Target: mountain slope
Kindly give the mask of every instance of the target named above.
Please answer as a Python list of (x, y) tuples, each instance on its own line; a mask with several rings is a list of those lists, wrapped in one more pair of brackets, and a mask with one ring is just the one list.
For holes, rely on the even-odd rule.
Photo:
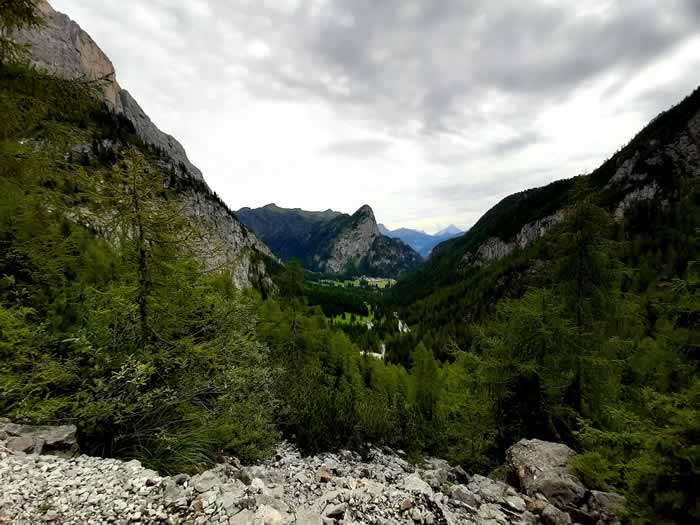
[[(18, 40), (30, 45), (30, 65), (59, 78), (92, 82), (109, 111), (129, 122), (136, 137), (129, 143), (116, 141), (103, 146), (118, 156), (125, 147), (136, 146), (151, 152), (151, 159), (155, 166), (171, 180), (170, 185), (179, 189), (185, 212), (206, 222), (210, 241), (222, 245), (222, 249), (208, 261), (212, 267), (229, 266), (235, 284), (239, 287), (247, 287), (263, 283), (271, 284), (264, 261), (273, 257), (269, 249), (241, 224), (237, 218), (207, 185), (200, 170), (190, 162), (182, 145), (173, 137), (161, 132), (130, 94), (119, 86), (113, 64), (91, 37), (66, 15), (56, 12), (45, 0), (41, 0), (38, 5), (47, 23), (38, 30), (24, 30), (17, 35)], [(95, 147), (87, 142), (77, 140), (65, 146), (66, 151), (80, 152), (89, 156)]]
[(464, 233), (453, 225), (433, 235), (427, 233), (422, 231), (405, 228), (402, 228), (392, 231), (380, 224), (380, 230), (382, 234), (392, 238), (396, 238), (401, 240), (410, 246), (424, 258), (428, 258), (435, 246), (447, 240), (463, 235)]
[(258, 209), (243, 208), (236, 213), (241, 221), (267, 243), (275, 253), (285, 260), (296, 258), (309, 270), (332, 274), (364, 274), (372, 276), (396, 276), (407, 270), (416, 268), (421, 262), (420, 256), (407, 245), (397, 239), (391, 239), (382, 235), (372, 210), (368, 205), (363, 206), (351, 216), (329, 210), (322, 212), (311, 212), (298, 209), (287, 209), (270, 204)]
[(491, 209), (462, 237), (445, 242), (434, 251), (432, 258), (415, 273), (400, 281), (394, 291), (403, 302), (411, 302), (469, 279), (479, 271), (493, 263), (518, 254), (541, 238), (563, 220), (565, 209), (582, 196), (574, 193), (574, 187), (579, 180), (587, 186), (587, 194), (607, 210), (631, 234), (630, 227), (650, 231), (656, 221), (639, 222), (639, 213), (655, 218), (672, 213), (687, 185), (700, 177), (700, 88), (696, 90), (676, 106), (656, 117), (624, 147), (591, 174), (573, 179), (560, 180), (543, 187), (527, 190), (507, 197)]

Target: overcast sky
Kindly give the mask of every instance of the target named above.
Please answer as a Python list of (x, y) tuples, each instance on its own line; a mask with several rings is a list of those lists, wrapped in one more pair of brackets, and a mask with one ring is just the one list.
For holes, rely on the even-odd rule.
[(632, 137), (651, 118), (689, 94), (700, 82), (700, 0), (118, 0), (50, 0), (53, 6), (81, 24), (114, 62), (120, 85), (130, 91), (158, 126), (182, 142), (191, 160), (203, 170), (207, 182), (234, 209), (271, 203), (314, 210), (331, 208), (352, 213), (364, 203), (372, 205), (378, 220), (392, 227), (415, 227), (433, 231), (450, 223), (466, 228), (507, 194), (592, 170)]

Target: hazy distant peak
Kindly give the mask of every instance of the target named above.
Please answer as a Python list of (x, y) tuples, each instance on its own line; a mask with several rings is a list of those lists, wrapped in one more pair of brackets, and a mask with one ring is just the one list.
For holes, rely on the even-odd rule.
[(435, 236), (454, 235), (465, 233), (460, 229), (458, 228), (454, 225), (452, 224), (447, 227), (441, 230), (435, 234)]

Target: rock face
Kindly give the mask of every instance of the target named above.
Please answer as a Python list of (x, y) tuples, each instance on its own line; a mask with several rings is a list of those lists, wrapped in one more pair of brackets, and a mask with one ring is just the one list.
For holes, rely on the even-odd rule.
[(321, 270), (330, 273), (341, 273), (354, 261), (358, 261), (370, 252), (375, 239), (381, 236), (372, 209), (365, 204), (351, 217), (352, 223), (342, 229), (330, 245), (328, 255), (322, 261), (319, 255), (319, 266)]
[(508, 484), (478, 475), (470, 476), (441, 459), (430, 458), (415, 466), (388, 449), (372, 449), (364, 459), (354, 452), (343, 451), (304, 458), (294, 447), (282, 443), (273, 459), (258, 465), (243, 467), (235, 460), (195, 475), (162, 476), (141, 466), (138, 461), (127, 462), (83, 456), (67, 459), (0, 449), (0, 523), (30, 524), (39, 523), (101, 523), (238, 524), (242, 525), (285, 524), (315, 525), (364, 524), (505, 525), (509, 524), (556, 525), (576, 522), (595, 524), (615, 523), (624, 502), (619, 495), (588, 491), (577, 507), (560, 508), (540, 492), (545, 486), (536, 484), (538, 467), (552, 479), (561, 474), (572, 451), (560, 445), (534, 441), (518, 443), (509, 453), (509, 465), (528, 488), (524, 494)]
[(65, 457), (72, 457), (78, 454), (79, 450), (76, 435), (77, 430), (74, 425), (58, 426), (39, 426), (14, 424), (4, 419), (0, 419), (0, 447), (4, 447), (11, 451), (37, 454), (47, 454)]
[(619, 523), (619, 518), (624, 510), (624, 498), (618, 494), (588, 490), (570, 470), (568, 461), (577, 454), (566, 445), (536, 440), (522, 440), (507, 450), (506, 457), (506, 467), (511, 481), (528, 496), (540, 499), (546, 503), (542, 509), (542, 519), (544, 523), (559, 524), (572, 523), (572, 518), (577, 522), (601, 524), (610, 524)]
[(98, 80), (104, 82), (104, 99), (111, 109), (121, 113), (120, 88), (116, 80), (115, 70), (110, 60), (87, 33), (66, 15), (55, 11), (46, 0), (40, 0), (39, 7), (45, 19), (45, 26), (37, 30), (26, 30), (19, 33), (17, 40), (31, 44), (30, 64), (52, 75), (70, 79)]
[(119, 93), (119, 98), (122, 110), (124, 114), (132, 123), (137, 133), (145, 142), (156, 146), (165, 152), (174, 162), (176, 168), (184, 167), (187, 172), (196, 179), (204, 181), (203, 176), (201, 171), (190, 162), (183, 146), (173, 137), (163, 132), (155, 125), (128, 91), (122, 89)]
[(24, 30), (18, 36), (18, 40), (30, 44), (30, 63), (37, 68), (44, 70), (52, 75), (69, 79), (80, 79), (99, 81), (103, 84), (104, 100), (111, 109), (118, 113), (123, 113), (133, 124), (137, 133), (145, 142), (160, 147), (173, 161), (176, 168), (182, 165), (191, 176), (203, 181), (202, 172), (189, 161), (183, 146), (173, 137), (162, 132), (151, 120), (128, 92), (121, 89), (117, 81), (115, 69), (111, 61), (90, 36), (75, 22), (66, 15), (55, 11), (46, 0), (41, 0), (39, 7), (46, 21), (45, 26), (36, 30)]
[(543, 236), (555, 226), (561, 223), (565, 217), (565, 213), (562, 209), (553, 214), (524, 225), (518, 233), (510, 240), (504, 241), (498, 237), (492, 237), (480, 245), (475, 254), (468, 253), (463, 257), (466, 262), (477, 266), (481, 266), (488, 263), (499, 260), (512, 254), (517, 250), (525, 248)]
[(187, 191), (182, 194), (183, 199), (187, 204), (187, 211), (191, 216), (200, 218), (207, 227), (205, 233), (208, 233), (207, 252), (211, 254), (206, 262), (208, 267), (217, 268), (227, 265), (232, 268), (231, 275), (234, 284), (239, 288), (247, 288), (253, 286), (260, 290), (271, 291), (274, 285), (269, 275), (264, 258), (276, 259), (268, 247), (246, 228), (228, 208), (213, 197), (211, 193), (198, 191)]
[(366, 204), (351, 216), (329, 210), (322, 212), (311, 212), (298, 209), (287, 209), (271, 204), (257, 209), (244, 208), (236, 212), (241, 221), (270, 246), (275, 253), (284, 259), (297, 259), (309, 270), (332, 274), (364, 275), (382, 277), (395, 277), (406, 271), (417, 267), (421, 262), (421, 257), (411, 248), (399, 239), (392, 239), (381, 234), (372, 209)]
[[(238, 219), (208, 187), (200, 170), (190, 162), (183, 146), (173, 137), (162, 132), (152, 121), (130, 94), (118, 85), (113, 65), (91, 37), (66, 15), (56, 12), (45, 0), (41, 0), (39, 6), (46, 20), (45, 26), (37, 30), (23, 31), (17, 35), (17, 40), (30, 44), (30, 61), (32, 65), (57, 77), (73, 79), (98, 80), (103, 83), (104, 101), (110, 109), (125, 116), (133, 125), (137, 135), (146, 143), (157, 147), (163, 154), (157, 165), (166, 172), (172, 172), (188, 184), (182, 185), (189, 188), (182, 193), (189, 214), (204, 219), (204, 223), (210, 226), (209, 231), (211, 244), (221, 248), (207, 261), (212, 268), (226, 264), (231, 268), (234, 282), (240, 288), (256, 286), (268, 289), (273, 287), (264, 262), (264, 258), (274, 258), (271, 251), (240, 223)], [(73, 148), (77, 153), (90, 152), (90, 145), (78, 145)]]
[(586, 489), (571, 473), (568, 466), (569, 460), (576, 455), (574, 451), (565, 445), (536, 440), (522, 440), (507, 451), (507, 465), (521, 489), (527, 494), (532, 495), (539, 493), (543, 495), (552, 503), (559, 507), (564, 507), (568, 505), (575, 506), (583, 500)]

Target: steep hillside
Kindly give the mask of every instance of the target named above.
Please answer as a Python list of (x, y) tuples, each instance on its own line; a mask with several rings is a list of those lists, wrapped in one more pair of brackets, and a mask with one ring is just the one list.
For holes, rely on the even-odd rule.
[[(129, 93), (118, 85), (113, 64), (91, 37), (67, 16), (54, 10), (45, 0), (41, 0), (38, 7), (46, 20), (44, 26), (36, 30), (22, 30), (17, 39), (30, 45), (30, 64), (37, 69), (57, 77), (69, 80), (77, 79), (91, 86), (110, 112), (114, 113), (118, 121), (129, 125), (128, 136), (124, 135), (117, 140), (94, 146), (99, 134), (74, 133), (62, 138), (64, 154), (70, 152), (94, 157), (99, 147), (117, 157), (128, 147), (136, 146), (150, 153), (150, 161), (169, 181), (169, 185), (179, 191), (179, 195), (185, 204), (183, 211), (192, 217), (203, 220), (207, 225), (208, 242), (217, 244), (220, 248), (208, 261), (211, 267), (228, 266), (237, 287), (271, 286), (264, 260), (273, 257), (269, 249), (241, 224), (236, 217), (207, 185), (200, 170), (190, 162), (182, 145), (173, 137), (160, 131)], [(27, 126), (20, 138), (30, 139), (37, 130)], [(36, 116), (36, 118), (50, 120), (52, 115)], [(47, 102), (34, 99), (34, 103), (43, 105)]]
[(591, 174), (554, 182), (544, 187), (527, 190), (507, 197), (490, 210), (462, 237), (445, 242), (435, 250), (430, 260), (415, 273), (401, 281), (395, 289), (396, 297), (405, 302), (410, 302), (470, 280), (493, 263), (522, 253), (564, 220), (566, 208), (584, 197), (592, 198), (610, 213), (631, 238), (637, 231), (650, 232), (664, 224), (660, 219), (672, 214), (690, 182), (700, 177), (700, 88), (676, 106), (658, 116), (625, 146)]
[(453, 226), (451, 226), (433, 235), (427, 233), (422, 231), (405, 228), (401, 228), (393, 231), (388, 229), (380, 224), (380, 230), (385, 236), (402, 240), (421, 255), (425, 259), (429, 258), (434, 248), (439, 244), (445, 241), (453, 238), (462, 236), (464, 232)]
[(309, 270), (332, 274), (346, 274), (393, 277), (416, 267), (421, 263), (420, 256), (402, 241), (383, 236), (380, 232), (372, 209), (365, 205), (351, 216), (329, 210), (322, 212), (311, 212), (298, 209), (287, 209), (272, 204), (256, 209), (244, 208), (236, 212), (241, 221), (261, 238), (278, 255), (287, 261), (295, 257)]

